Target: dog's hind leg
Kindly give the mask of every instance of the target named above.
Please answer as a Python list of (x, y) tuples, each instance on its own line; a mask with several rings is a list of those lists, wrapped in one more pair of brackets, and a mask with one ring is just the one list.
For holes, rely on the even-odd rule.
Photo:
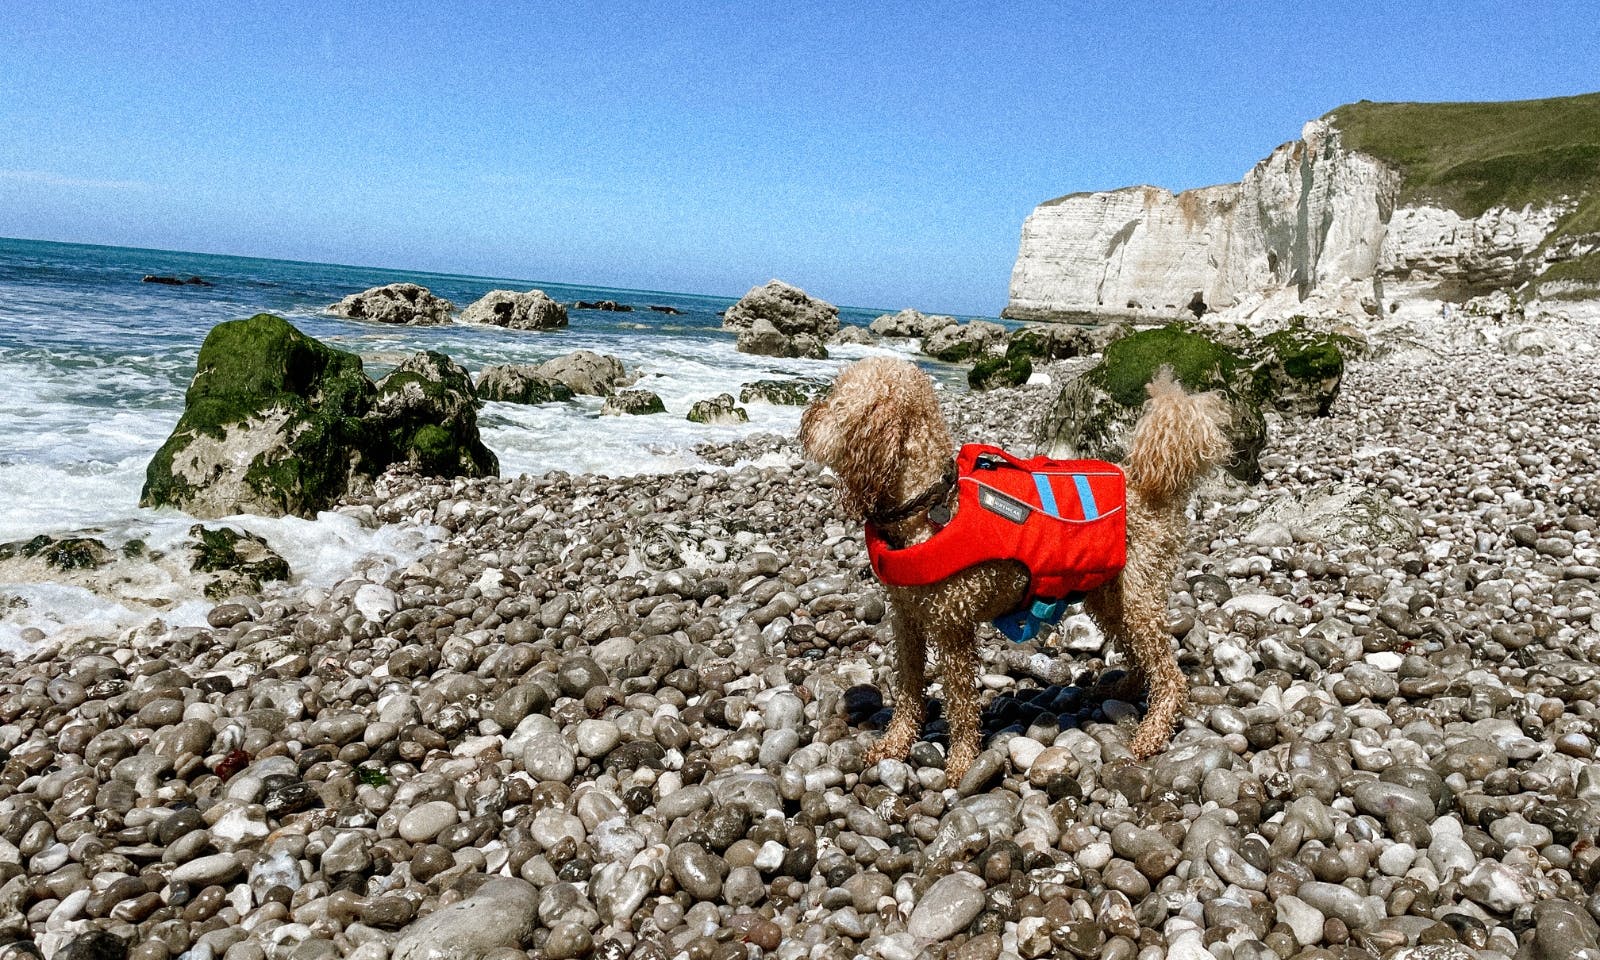
[(1112, 651), (1116, 652), (1123, 663), (1124, 675), (1114, 682), (1100, 686), (1099, 690), (1106, 698), (1135, 703), (1145, 690), (1147, 680), (1144, 664), (1136, 655), (1135, 647), (1124, 624), (1120, 583), (1115, 581), (1088, 594), (1084, 602), (1085, 611), (1100, 629)]
[(1132, 702), (1146, 683), (1149, 689), (1149, 707), (1130, 744), (1130, 750), (1136, 759), (1143, 760), (1164, 749), (1187, 702), (1187, 681), (1178, 667), (1169, 636), (1164, 628), (1165, 617), (1164, 594), (1152, 599), (1139, 582), (1127, 583), (1131, 570), (1121, 579), (1091, 594), (1086, 600), (1086, 608), (1116, 648), (1133, 653), (1129, 672), (1113, 691), (1117, 698)]
[(949, 729), (949, 748), (945, 768), (947, 786), (953, 787), (960, 781), (977, 757), (979, 750), (979, 707), (976, 680), (978, 667), (975, 637), (969, 629), (965, 631), (946, 628), (936, 635), (941, 661), (941, 675)]
[(927, 640), (917, 619), (903, 614), (898, 604), (890, 603), (890, 627), (896, 647), (895, 666), (896, 675), (893, 712), (890, 723), (884, 734), (866, 754), (866, 763), (872, 764), (884, 759), (904, 759), (921, 734), (925, 716), (925, 669)]

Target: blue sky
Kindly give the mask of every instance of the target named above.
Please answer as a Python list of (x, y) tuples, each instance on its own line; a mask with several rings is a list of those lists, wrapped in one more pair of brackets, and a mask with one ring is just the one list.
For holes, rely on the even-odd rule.
[(1039, 201), (1070, 192), (1151, 182), (1174, 190), (1236, 179), (1311, 118), (1352, 100), (1514, 100), (1600, 90), (1600, 39), (1591, 2), (1011, 3), (815, 3), (229, 2), (4, 0), (0, 15), (0, 235), (214, 252), (733, 296), (777, 276), (841, 304), (991, 314), (1003, 307), (1022, 220)]

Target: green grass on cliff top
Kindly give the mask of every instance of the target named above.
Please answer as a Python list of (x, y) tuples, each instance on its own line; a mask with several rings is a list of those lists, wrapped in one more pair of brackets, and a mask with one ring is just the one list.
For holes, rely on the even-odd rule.
[(1549, 239), (1600, 231), (1600, 93), (1552, 99), (1478, 103), (1379, 103), (1364, 101), (1339, 107), (1326, 115), (1341, 131), (1344, 145), (1394, 164), (1405, 175), (1400, 202), (1434, 201), (1470, 218), (1498, 205), (1513, 207), (1550, 202), (1564, 196), (1582, 198)]

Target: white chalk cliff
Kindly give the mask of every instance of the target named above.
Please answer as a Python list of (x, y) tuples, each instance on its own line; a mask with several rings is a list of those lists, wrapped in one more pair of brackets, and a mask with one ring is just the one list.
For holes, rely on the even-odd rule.
[(1301, 139), (1281, 145), (1238, 182), (1173, 193), (1150, 185), (1070, 195), (1040, 204), (1024, 223), (1005, 316), (1018, 319), (1128, 318), (1137, 321), (1165, 321), (1198, 307), (1239, 317), (1296, 312), (1353, 315), (1382, 311), (1386, 292), (1427, 290), (1441, 298), (1527, 278), (1528, 264), (1569, 206), (1510, 209), (1495, 206), (1475, 219), (1432, 205), (1398, 206), (1402, 175), (1383, 161), (1342, 147), (1339, 130), (1323, 119), (1304, 126)]

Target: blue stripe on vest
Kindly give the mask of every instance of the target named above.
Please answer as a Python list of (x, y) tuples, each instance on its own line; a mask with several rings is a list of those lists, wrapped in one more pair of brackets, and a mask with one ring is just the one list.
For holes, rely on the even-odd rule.
[(1060, 515), (1053, 491), (1050, 485), (1049, 476), (1035, 472), (1032, 476), (1039, 494), (1041, 507), (1048, 516), (1059, 519)]
[(1087, 476), (1083, 474), (1074, 474), (1073, 478), (1084, 513), (1085, 520), (1096, 520), (1100, 514)]

